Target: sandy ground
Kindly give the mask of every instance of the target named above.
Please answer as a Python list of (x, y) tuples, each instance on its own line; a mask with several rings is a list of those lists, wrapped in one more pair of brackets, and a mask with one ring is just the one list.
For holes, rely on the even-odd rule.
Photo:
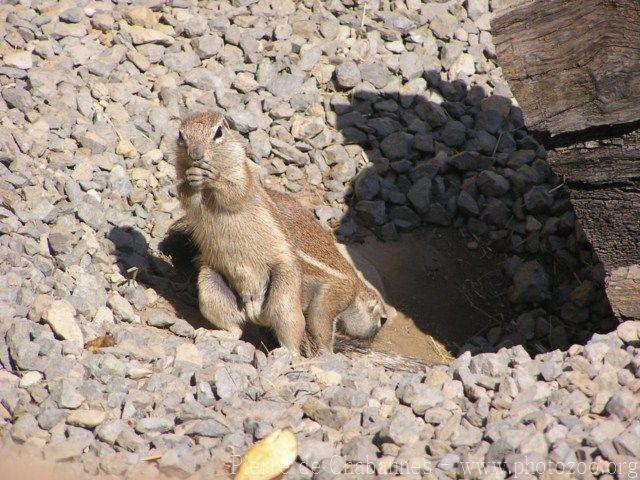
[[(90, 480), (94, 479), (109, 480), (174, 480), (180, 477), (158, 474), (156, 469), (151, 471), (141, 468), (126, 475), (110, 475), (100, 472), (96, 475), (92, 475), (83, 471), (81, 463), (56, 462), (44, 459), (38, 454), (28, 453), (15, 445), (1, 445), (0, 450), (0, 479), (5, 480)], [(233, 476), (227, 473), (219, 473), (219, 469), (212, 465), (206, 465), (188, 479), (192, 480), (231, 480)]]
[(472, 250), (467, 247), (467, 241), (455, 229), (431, 228), (404, 234), (396, 242), (382, 242), (372, 236), (365, 238), (363, 243), (350, 245), (349, 249), (353, 250), (374, 265), (382, 279), (388, 302), (400, 312), (396, 319), (384, 326), (373, 343), (374, 348), (387, 352), (435, 362), (447, 362), (466, 341), (480, 331), (500, 322), (507, 311), (507, 305), (503, 301), (506, 291), (506, 284), (501, 272), (502, 257), (488, 250)]

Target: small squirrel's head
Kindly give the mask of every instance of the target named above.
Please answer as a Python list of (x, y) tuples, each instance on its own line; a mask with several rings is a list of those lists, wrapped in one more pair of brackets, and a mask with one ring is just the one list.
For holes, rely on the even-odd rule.
[(365, 339), (373, 338), (384, 324), (395, 315), (395, 309), (385, 304), (378, 292), (373, 289), (367, 288), (363, 288), (359, 293), (350, 307), (341, 314), (338, 319), (338, 328), (348, 335), (356, 338)]
[(246, 158), (244, 146), (240, 135), (230, 127), (222, 115), (215, 112), (200, 112), (188, 116), (181, 122), (177, 144), (179, 157), (188, 158), (191, 162), (203, 160), (221, 168), (228, 168), (236, 164), (242, 164)]

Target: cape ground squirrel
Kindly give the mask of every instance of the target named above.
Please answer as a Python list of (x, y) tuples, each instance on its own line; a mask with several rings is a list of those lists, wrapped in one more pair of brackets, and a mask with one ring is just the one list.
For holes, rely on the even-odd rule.
[(198, 283), (200, 310), (207, 319), (231, 338), (240, 338), (245, 321), (273, 328), (281, 345), (296, 353), (300, 352), (304, 340), (306, 352), (332, 351), (335, 328), (341, 328), (347, 335), (363, 338), (372, 338), (386, 319), (385, 306), (378, 292), (357, 275), (350, 262), (339, 251), (331, 235), (322, 229), (311, 214), (292, 197), (264, 188), (250, 170), (241, 137), (228, 126), (221, 115), (213, 112), (192, 114), (182, 122), (178, 141), (176, 165), (178, 195), (186, 212), (185, 221), (200, 252)]

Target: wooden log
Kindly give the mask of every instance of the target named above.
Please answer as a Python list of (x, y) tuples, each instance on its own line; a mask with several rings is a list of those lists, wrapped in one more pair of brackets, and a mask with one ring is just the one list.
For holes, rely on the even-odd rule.
[(578, 220), (607, 271), (606, 288), (614, 312), (618, 317), (640, 319), (640, 51), (640, 3), (636, 0), (539, 0), (530, 1), (499, 13), (492, 23), (498, 61), (522, 109), (526, 125), (546, 146), (551, 167), (565, 179)]
[[(621, 319), (640, 319), (640, 130), (634, 130), (629, 133), (611, 138), (593, 139), (564, 146), (556, 146), (549, 150), (549, 161), (556, 173), (563, 175), (571, 193), (571, 199), (577, 218), (607, 271), (606, 289), (614, 313)], [(571, 140), (577, 140), (575, 134)]]
[(582, 130), (593, 126), (625, 123), (640, 120), (640, 57), (638, 47), (640, 43), (640, 4), (635, 0), (537, 0), (520, 5), (497, 16), (492, 23), (494, 41), (499, 62), (514, 94), (523, 109), (526, 125), (533, 130), (548, 131), (551, 135)]
[(557, 173), (565, 177), (565, 181), (571, 191), (571, 199), (578, 218), (603, 263), (607, 266), (613, 268), (640, 263), (640, 130), (634, 130), (629, 133), (612, 138), (593, 139), (565, 145), (553, 145), (548, 154), (550, 164)]

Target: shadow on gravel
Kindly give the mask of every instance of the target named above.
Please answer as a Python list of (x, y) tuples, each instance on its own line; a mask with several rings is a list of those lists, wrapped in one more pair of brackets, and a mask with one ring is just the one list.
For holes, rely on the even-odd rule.
[[(525, 129), (521, 110), (501, 95), (486, 96), (484, 89), (460, 81), (442, 82), (438, 74), (427, 74), (430, 96), (412, 94), (411, 80), (399, 90), (384, 92), (360, 90), (349, 96), (332, 95), (330, 102), (336, 115), (335, 127), (345, 139), (341, 146), (333, 146), (325, 160), (331, 166), (347, 161), (350, 145), (359, 145), (367, 162), (345, 195), (350, 209), (339, 224), (337, 232), (353, 230), (354, 218), (359, 226), (357, 233), (350, 236), (354, 248), (378, 269), (386, 288), (389, 302), (405, 315), (381, 331), (375, 343), (389, 352), (429, 359), (442, 354), (442, 346), (455, 356), (462, 351), (489, 352), (520, 344), (534, 354), (587, 341), (595, 333), (603, 333), (616, 327), (603, 286), (603, 270), (575, 219), (567, 190), (548, 165), (544, 148)], [(537, 269), (528, 270), (523, 265), (537, 261), (549, 277), (546, 281)], [(345, 193), (336, 188), (324, 196), (338, 198)]]

